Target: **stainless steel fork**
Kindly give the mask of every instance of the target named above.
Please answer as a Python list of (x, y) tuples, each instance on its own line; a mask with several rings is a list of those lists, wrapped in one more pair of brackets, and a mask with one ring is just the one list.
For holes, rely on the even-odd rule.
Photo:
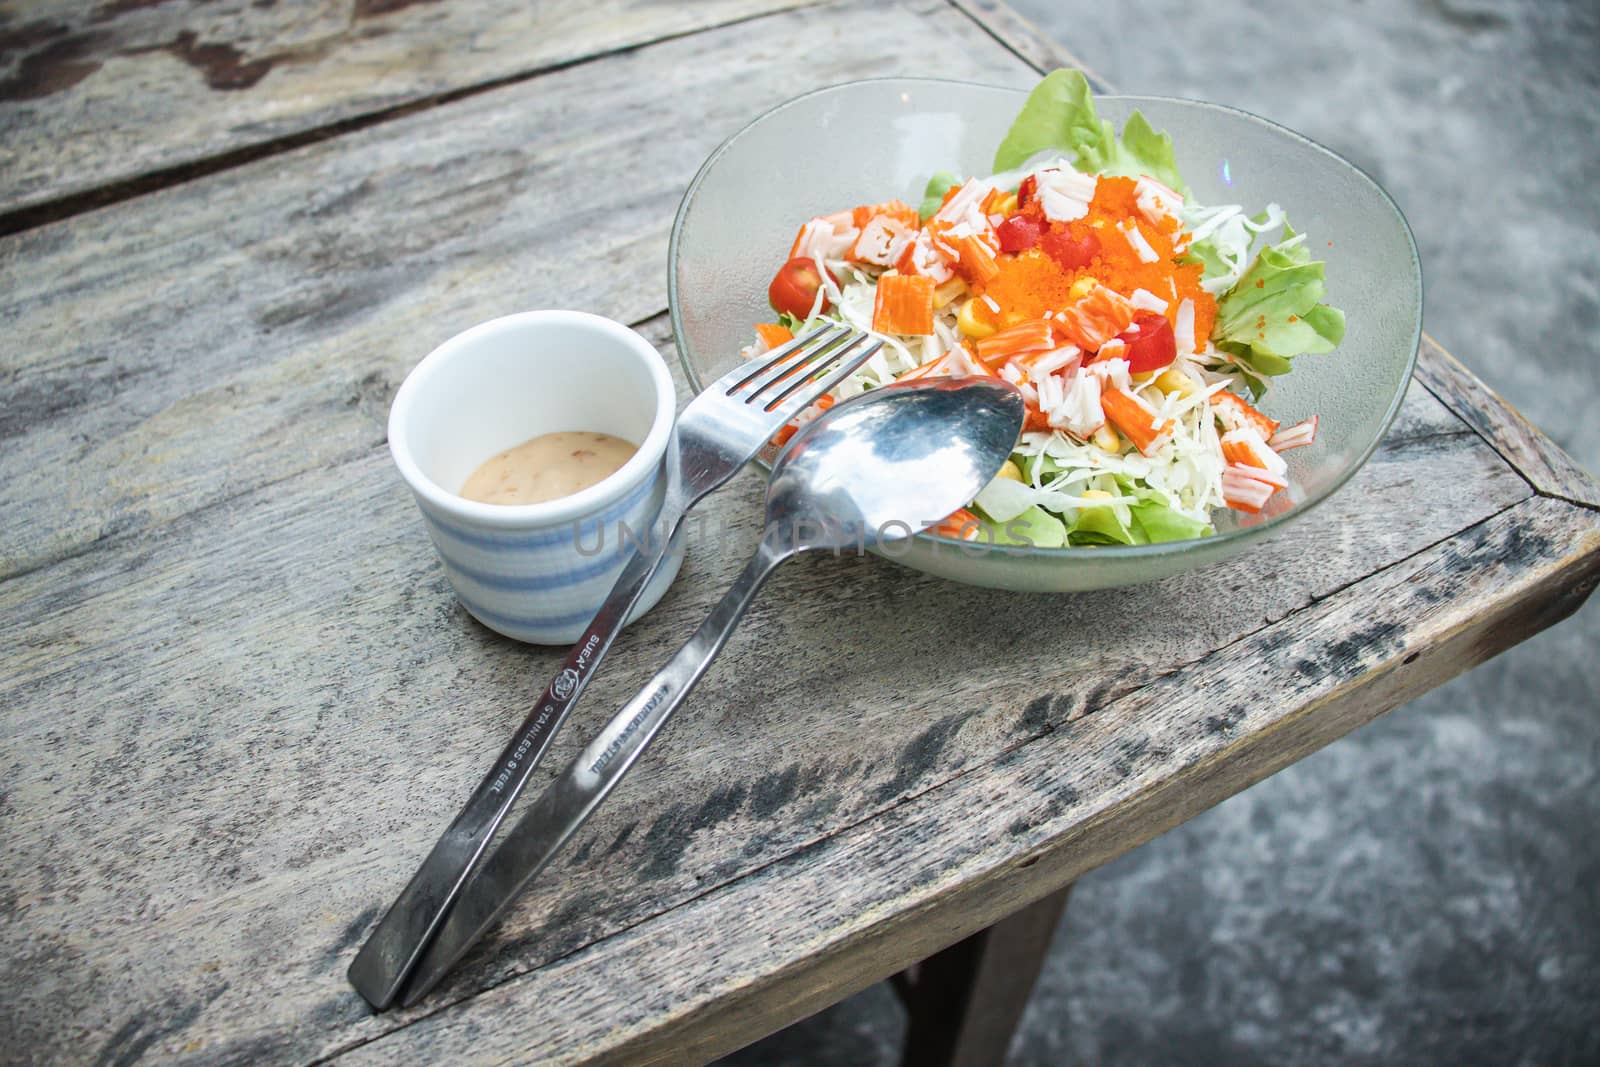
[(347, 973), (352, 985), (378, 1011), (391, 1006), (517, 797), (659, 565), (687, 511), (739, 471), (785, 424), (859, 368), (883, 344), (841, 325), (824, 325), (729, 372), (692, 400), (679, 417), (667, 460), (667, 487), (659, 517), (650, 534), (625, 565), (613, 589), (533, 709), (356, 956)]

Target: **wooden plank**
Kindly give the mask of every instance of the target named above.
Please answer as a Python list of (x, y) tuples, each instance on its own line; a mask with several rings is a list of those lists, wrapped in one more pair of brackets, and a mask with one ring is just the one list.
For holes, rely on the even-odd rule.
[(901, 803), (881, 815), (722, 886), (662, 916), (433, 1014), (341, 1058), (346, 1064), (450, 1060), (468, 1055), (485, 1033), (493, 1033), (497, 1053), (518, 1062), (673, 1063), (704, 1061), (805, 1016), (997, 920), (1572, 613), (1600, 579), (1600, 518), (1564, 502), (1536, 497), (1213, 654)]
[(1540, 493), (1592, 508), (1600, 508), (1600, 482), (1434, 340), (1425, 336), (1419, 359), (1416, 379), (1468, 424), (1534, 485)]
[(603, 0), (580, 4), (529, 4), (506, 0), (457, 4), (426, 0), (314, 0), (280, 4), (258, 0), (102, 0), (92, 4), (55, 1), (0, 15), (0, 159), (0, 233), (99, 200), (123, 198), (152, 184), (169, 184), (203, 169), (349, 128), (352, 122), (444, 99), (577, 61), (797, 6), (805, 0), (709, 0), (687, 5), (654, 0)]
[(985, 32), (1004, 45), (1020, 59), (1041, 74), (1060, 68), (1078, 69), (1083, 72), (1096, 92), (1111, 92), (1108, 82), (1080, 57), (1046, 35), (1030, 21), (1000, 0), (951, 0), (952, 4), (968, 15)]
[[(26, 1050), (116, 1051), (123, 1031), (150, 1038), (152, 1055), (218, 1059), (312, 1059), (407, 1024), (418, 1012), (372, 1017), (343, 981), (348, 958), (560, 657), (490, 637), (455, 608), (407, 494), (380, 447), (358, 460), (286, 480), (0, 585), (0, 685), (8, 857), (2, 897), (20, 903), (19, 918), (0, 929), (1, 1026)], [(729, 880), (746, 876), (1110, 705), (1121, 694), (1183, 668), (1529, 496), (1528, 486), (1470, 432), (1426, 432), (1388, 444), (1339, 497), (1245, 560), (1144, 588), (1065, 598), (962, 589), (873, 559), (812, 559), (782, 571), (683, 715), (486, 948), (421, 1013), (651, 922)], [(751, 473), (712, 500), (705, 526), (720, 535), (692, 553), (678, 584), (647, 621), (625, 634), (616, 659), (556, 743), (544, 781), (624, 698), (642, 665), (661, 661), (712, 603), (755, 538), (761, 480)], [(1415, 503), (1418, 485), (1430, 487), (1425, 507), (1393, 508), (1398, 493)], [(1419, 392), (1417, 428), (1439, 407)], [(962, 622), (975, 612), (992, 621), (976, 634)]]
[[(923, 71), (931, 55), (950, 76), (1025, 85), (1030, 75), (947, 5), (912, 8), (859, 5), (793, 12), (650, 46), (618, 62), (576, 66), (0, 242), (0, 320), (7, 321), (9, 343), (0, 354), (0, 499), (10, 535), (0, 545), (0, 576), (24, 571), (285, 477), (357, 456), (382, 439), (388, 397), (430, 346), (478, 320), (530, 307), (566, 305), (636, 322), (665, 309), (665, 248), (672, 215), (691, 176), (715, 145), (761, 111), (808, 87), (875, 73)], [(76, 477), (65, 483), (53, 473), (60, 456), (74, 456)]]

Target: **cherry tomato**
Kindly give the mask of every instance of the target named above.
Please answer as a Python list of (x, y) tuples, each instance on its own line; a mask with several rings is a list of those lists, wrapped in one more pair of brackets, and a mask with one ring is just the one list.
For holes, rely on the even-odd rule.
[[(777, 311), (786, 313), (803, 320), (809, 316), (821, 283), (816, 264), (812, 259), (796, 257), (783, 264), (769, 285), (768, 293), (770, 305)], [(819, 309), (825, 313), (830, 306), (825, 296)], [(837, 279), (830, 270), (827, 275), (837, 285)]]
[(997, 226), (995, 230), (1001, 252), (1013, 253), (1023, 251), (1034, 246), (1038, 241), (1044, 229), (1044, 224), (1040, 219), (1027, 215), (1018, 214), (1007, 218)]
[(1018, 208), (1024, 208), (1037, 196), (1037, 180), (1035, 175), (1030, 174), (1021, 181), (1018, 191)]
[(1041, 249), (1065, 270), (1072, 271), (1087, 267), (1101, 252), (1101, 242), (1092, 232), (1079, 238), (1066, 231), (1051, 231), (1042, 235), (1039, 242)]
[(1150, 312), (1139, 312), (1130, 328), (1118, 337), (1128, 346), (1118, 356), (1128, 361), (1130, 373), (1140, 373), (1158, 370), (1172, 364), (1176, 355), (1175, 338), (1170, 324), (1165, 316)]

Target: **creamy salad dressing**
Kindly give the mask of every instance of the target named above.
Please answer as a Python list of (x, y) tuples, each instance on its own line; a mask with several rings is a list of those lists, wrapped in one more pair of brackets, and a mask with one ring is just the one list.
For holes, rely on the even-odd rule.
[(637, 451), (637, 445), (613, 435), (583, 431), (565, 431), (540, 435), (488, 459), (469, 477), (458, 495), (470, 500), (499, 505), (521, 505), (545, 502), (571, 495), (596, 484), (621, 468)]

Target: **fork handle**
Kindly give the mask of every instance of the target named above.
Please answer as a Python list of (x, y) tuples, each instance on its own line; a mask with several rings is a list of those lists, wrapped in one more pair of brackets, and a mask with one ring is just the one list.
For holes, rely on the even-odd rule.
[(403, 1002), (409, 1007), (429, 991), (500, 916), (581, 827), (625, 775), (715, 659), (766, 579), (793, 551), (770, 529), (742, 573), (694, 634), (588, 744), (525, 813), (468, 884), (417, 968), (416, 977)]
[(348, 980), (375, 1010), (389, 1008), (482, 854), (596, 670), (659, 565), (692, 500), (686, 500), (674, 464), (669, 461), (669, 484), (654, 527), (661, 535), (646, 538), (626, 562), (612, 590), (537, 703), (355, 957), (347, 973)]

